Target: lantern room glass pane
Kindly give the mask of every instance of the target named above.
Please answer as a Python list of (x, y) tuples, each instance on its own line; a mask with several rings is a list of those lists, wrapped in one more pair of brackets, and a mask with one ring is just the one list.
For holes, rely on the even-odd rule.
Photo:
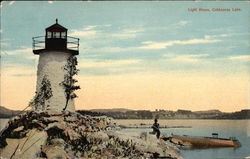
[(47, 32), (47, 38), (52, 38), (52, 33), (51, 32)]
[(66, 39), (66, 32), (61, 32), (61, 38)]
[(60, 38), (60, 32), (53, 32), (53, 38)]

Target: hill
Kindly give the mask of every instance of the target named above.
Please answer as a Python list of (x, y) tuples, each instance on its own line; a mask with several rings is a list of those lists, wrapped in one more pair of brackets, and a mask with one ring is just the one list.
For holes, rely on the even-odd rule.
[(217, 114), (215, 113), (219, 114), (223, 113), (219, 110), (215, 109), (211, 110), (200, 111), (196, 111), (193, 113), (204, 114), (213, 114), (211, 113)]
[[(134, 110), (122, 108), (114, 108), (112, 109), (100, 109), (82, 110), (78, 110), (79, 113), (86, 115), (103, 116), (107, 116), (111, 117), (115, 119), (151, 119), (155, 118), (164, 119), (250, 119), (250, 109), (247, 109), (229, 113), (222, 112), (219, 110), (206, 110), (202, 111), (180, 110), (175, 111), (165, 110), (158, 110), (154, 111), (144, 110)], [(0, 106), (0, 118), (9, 118), (17, 115), (22, 112), (18, 110), (11, 110), (6, 108), (2, 106)]]
[(20, 113), (22, 112), (19, 110), (11, 110), (6, 108), (2, 106), (0, 106), (0, 118), (8, 118), (18, 115)]
[(162, 119), (250, 119), (250, 110), (248, 110), (248, 109), (235, 112), (228, 113), (222, 112), (219, 110), (207, 110), (201, 111), (181, 110), (174, 111), (166, 110), (158, 110), (154, 111), (144, 110), (133, 110), (120, 108), (118, 109), (102, 109), (82, 110), (78, 110), (81, 114), (96, 115), (100, 116), (105, 115), (111, 117), (115, 119), (151, 119), (155, 118)]
[(124, 112), (131, 111), (131, 109), (119, 108), (114, 108), (112, 109), (91, 109), (90, 111), (94, 112), (98, 112), (102, 113), (107, 112)]

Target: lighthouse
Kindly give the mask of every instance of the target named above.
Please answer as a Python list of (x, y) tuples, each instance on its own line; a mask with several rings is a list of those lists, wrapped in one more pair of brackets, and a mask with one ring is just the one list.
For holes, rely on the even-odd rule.
[(63, 27), (62, 25), (58, 24), (58, 20), (56, 18), (56, 23), (52, 25), (45, 29), (45, 36), (33, 37), (33, 53), (39, 56), (39, 60), (37, 70), (36, 94), (30, 104), (33, 110), (38, 111), (50, 110), (63, 111), (61, 110), (75, 111), (74, 99), (76, 96), (73, 91), (81, 87), (73, 85), (77, 82), (72, 76), (78, 73), (76, 68), (77, 62), (76, 55), (80, 54), (79, 53), (79, 39), (74, 37), (67, 36), (67, 28)]

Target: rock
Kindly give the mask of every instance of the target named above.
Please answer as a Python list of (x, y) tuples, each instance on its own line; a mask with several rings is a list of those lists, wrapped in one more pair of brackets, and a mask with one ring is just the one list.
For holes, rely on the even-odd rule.
[(65, 117), (65, 120), (69, 122), (74, 122), (78, 121), (78, 120), (77, 116), (69, 116)]
[(42, 151), (46, 156), (47, 159), (70, 159), (70, 157), (64, 149), (63, 147), (52, 145), (51, 145), (44, 147), (42, 150)]
[(36, 158), (38, 153), (40, 153), (40, 147), (45, 144), (47, 138), (47, 134), (45, 132), (41, 132), (35, 129), (31, 129), (27, 134), (27, 137), (24, 137), (20, 139), (9, 139), (8, 137), (7, 142), (9, 144), (2, 149), (0, 149), (0, 157), (5, 158), (9, 158), (13, 155), (12, 159), (34, 159)]
[[(94, 117), (87, 115), (81, 115), (77, 113), (67, 111), (59, 112), (54, 111), (34, 112), (30, 111), (20, 115), (12, 119), (4, 130), (0, 134), (0, 157), (4, 157), (9, 158), (13, 155), (12, 159), (15, 158), (25, 159), (60, 158), (64, 159), (73, 158), (105, 158), (109, 159), (124, 158), (142, 159), (151, 158), (152, 156), (156, 156), (160, 157), (169, 156), (175, 157), (179, 159), (181, 158), (177, 151), (177, 149), (173, 144), (158, 140), (154, 135), (121, 132), (117, 131), (117, 127), (111, 119), (103, 116), (99, 117)], [(16, 137), (18, 139), (9, 139), (12, 137)], [(16, 136), (17, 133), (22, 135)]]
[(69, 137), (70, 140), (75, 140), (81, 137), (80, 136), (80, 135), (72, 129), (68, 128), (67, 127), (65, 131), (64, 129), (64, 134)]
[(37, 120), (32, 120), (32, 124), (34, 128), (35, 127), (40, 130), (44, 130), (42, 129), (46, 128), (46, 125), (41, 122)]
[(52, 110), (46, 110), (45, 113), (46, 113), (50, 116), (60, 116), (64, 113), (58, 111)]
[(54, 138), (56, 139), (52, 139), (51, 142), (52, 145), (64, 146), (65, 145), (65, 141), (63, 139), (59, 138)]
[(86, 127), (87, 126), (81, 125), (83, 126), (79, 126), (78, 129), (80, 132), (85, 131)]
[(21, 138), (26, 136), (27, 131), (25, 129), (24, 131), (24, 126), (21, 126), (17, 128), (10, 132), (9, 137), (12, 138)]
[(48, 130), (54, 128), (58, 129), (63, 130), (66, 128), (66, 123), (64, 122), (54, 122), (56, 123), (51, 123), (47, 126), (45, 130)]
[(15, 132), (19, 132), (23, 130), (24, 128), (24, 126), (21, 126), (13, 130)]
[(65, 119), (61, 116), (49, 116), (51, 117), (46, 117), (43, 119), (44, 121), (49, 123), (54, 122), (59, 122), (64, 120)]
[(100, 131), (99, 132), (95, 132), (90, 134), (88, 137), (89, 138), (98, 139), (102, 140), (102, 142), (108, 141), (109, 140), (109, 136), (105, 133)]
[(106, 124), (105, 121), (101, 120), (98, 122), (97, 121), (97, 126), (101, 129), (102, 129), (106, 128)]

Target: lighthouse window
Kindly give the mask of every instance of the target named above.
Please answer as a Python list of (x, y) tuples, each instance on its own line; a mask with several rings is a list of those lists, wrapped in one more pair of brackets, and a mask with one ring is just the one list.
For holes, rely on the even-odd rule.
[(60, 32), (53, 32), (53, 38), (60, 38)]
[(61, 38), (65, 39), (66, 37), (66, 32), (61, 32)]
[(52, 33), (51, 32), (47, 32), (47, 38), (51, 38), (52, 37)]

